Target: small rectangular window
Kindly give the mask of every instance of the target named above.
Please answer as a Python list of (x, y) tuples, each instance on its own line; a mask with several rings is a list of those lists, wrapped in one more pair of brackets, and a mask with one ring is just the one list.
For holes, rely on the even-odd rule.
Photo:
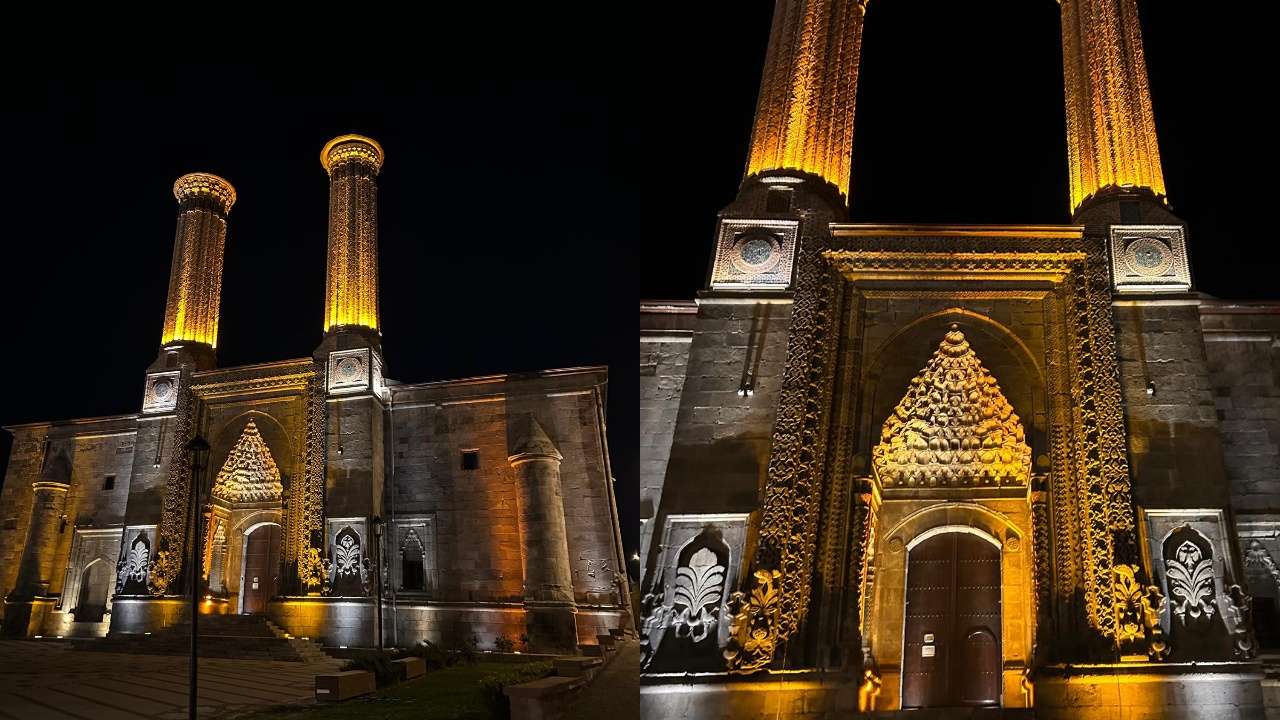
[(766, 196), (766, 212), (775, 213), (784, 213), (791, 211), (791, 191), (784, 189), (770, 189)]
[(115, 475), (107, 475), (104, 477), (103, 488), (105, 490), (112, 490), (114, 487), (115, 479)]
[(467, 470), (475, 470), (479, 468), (478, 450), (463, 450), (461, 455), (462, 465), (462, 469)]

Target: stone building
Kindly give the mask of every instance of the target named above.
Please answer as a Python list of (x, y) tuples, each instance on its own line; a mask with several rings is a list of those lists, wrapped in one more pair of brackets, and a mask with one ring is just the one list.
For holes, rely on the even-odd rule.
[(734, 201), (718, 213), (711, 271), (696, 299), (641, 304), (641, 704), (643, 717), (832, 718), (870, 710), (979, 707), (1035, 708), (1035, 717), (1260, 717), (1278, 702), (1276, 682), (1265, 680), (1259, 650), (1280, 646), (1276, 610), (1280, 572), (1280, 302), (1228, 303), (1196, 293), (1189, 272), (1190, 237), (1166, 200), (1134, 0), (1061, 0), (1072, 219), (1068, 225), (877, 225), (848, 223), (849, 163), (865, 2), (777, 1), (744, 178)]
[(0, 500), (0, 587), (4, 591), (3, 629), (9, 635), (76, 636), (152, 632), (189, 615), (193, 574), (205, 613), (265, 614), (292, 634), (348, 647), (458, 641), (473, 635), (486, 648), (499, 636), (529, 635), (529, 651), (568, 650), (626, 622), (630, 602), (605, 434), (606, 367), (584, 367), (410, 384), (385, 377), (379, 325), (376, 191), (384, 150), (370, 138), (346, 134), (325, 145), (320, 158), (330, 178), (328, 255), (323, 340), (310, 357), (232, 368), (216, 366), (223, 251), (236, 190), (224, 179), (200, 172), (183, 176), (173, 185), (179, 208), (163, 334), (157, 358), (148, 369), (138, 413), (12, 426), (13, 448)]

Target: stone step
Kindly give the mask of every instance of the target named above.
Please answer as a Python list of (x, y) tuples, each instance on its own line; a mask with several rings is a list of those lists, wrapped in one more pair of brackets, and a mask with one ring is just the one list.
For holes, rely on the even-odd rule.
[[(289, 661), (314, 661), (330, 659), (318, 642), (291, 637), (264, 616), (211, 615), (201, 616), (198, 626), (197, 652), (200, 657), (217, 658), (262, 659)], [(181, 622), (156, 631), (149, 635), (110, 633), (105, 637), (76, 641), (77, 648), (91, 651), (147, 654), (186, 655), (190, 653), (190, 639), (191, 627), (188, 622)]]
[(863, 713), (860, 717), (877, 720), (951, 720), (955, 718), (971, 720), (1035, 720), (1035, 709), (1029, 708), (970, 707), (958, 707), (956, 708), (930, 708), (906, 710), (896, 710), (874, 711)]

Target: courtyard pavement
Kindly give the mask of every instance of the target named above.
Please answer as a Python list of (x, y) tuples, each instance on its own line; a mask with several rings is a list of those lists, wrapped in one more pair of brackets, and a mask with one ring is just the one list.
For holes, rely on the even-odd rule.
[(640, 663), (639, 642), (632, 637), (618, 644), (618, 654), (592, 681), (557, 720), (639, 720), (639, 685)]
[[(49, 639), (0, 640), (0, 720), (183, 720), (188, 717), (189, 666), (187, 657), (77, 651), (68, 643)], [(209, 658), (199, 660), (197, 709), (201, 719), (231, 718), (266, 707), (314, 697), (314, 676), (335, 671), (344, 661), (333, 659), (309, 662), (292, 662)]]

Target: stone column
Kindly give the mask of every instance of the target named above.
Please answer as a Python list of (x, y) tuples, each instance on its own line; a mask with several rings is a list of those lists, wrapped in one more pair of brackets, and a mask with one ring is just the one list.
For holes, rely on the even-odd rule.
[(1074, 214), (1086, 200), (1108, 191), (1139, 188), (1161, 198), (1165, 194), (1142, 43), (1135, 0), (1060, 0), (1070, 175), (1071, 209)]
[(534, 418), (530, 416), (508, 459), (517, 475), (519, 523), (524, 574), (524, 592), (527, 628), (532, 636), (528, 649), (536, 654), (577, 650), (576, 611), (567, 539), (560, 474), (561, 455)]
[(14, 588), (5, 599), (3, 635), (38, 635), (45, 616), (52, 607), (53, 601), (45, 599), (50, 584), (57, 544), (57, 537), (61, 529), (66, 497), (70, 485), (60, 482), (38, 481), (32, 484), (34, 492), (30, 522)]
[(200, 343), (212, 349), (216, 346), (227, 215), (236, 198), (234, 188), (222, 178), (204, 173), (192, 173), (180, 177), (174, 184), (173, 192), (180, 205), (162, 340), (162, 346), (174, 343)]
[(332, 140), (324, 146), (321, 155), (322, 164), (330, 176), (328, 247), (324, 331), (351, 326), (377, 331), (379, 322), (377, 256), (377, 193), (376, 178), (384, 159), (382, 147), (370, 138), (357, 135), (343, 135)]
[(837, 2), (830, 0), (782, 0), (776, 4), (753, 128), (747, 177), (771, 170), (795, 170), (818, 176), (835, 187), (847, 203), (848, 196), (857, 78), (865, 1)]

